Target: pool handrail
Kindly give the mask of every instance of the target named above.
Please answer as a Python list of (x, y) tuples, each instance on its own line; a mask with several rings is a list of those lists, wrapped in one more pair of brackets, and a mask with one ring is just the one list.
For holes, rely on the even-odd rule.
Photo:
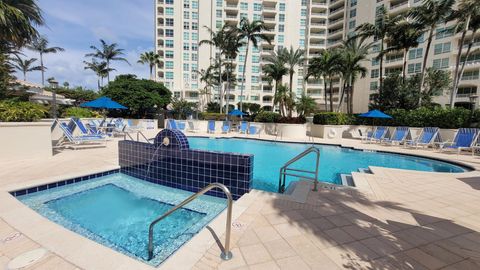
[[(294, 176), (309, 179), (314, 181), (314, 186), (313, 191), (317, 191), (318, 179), (320, 156), (320, 151), (316, 146), (311, 146), (304, 151), (287, 162), (280, 168), (279, 179), (279, 184), (278, 193), (285, 193), (286, 176)], [(287, 167), (304, 157), (311, 153), (316, 153), (316, 164), (315, 171), (311, 171), (289, 168)], [(309, 173), (315, 175), (315, 178), (299, 174), (289, 173), (286, 171), (292, 171), (304, 173)]]
[(162, 220), (177, 210), (180, 209), (187, 204), (191, 202), (212, 189), (217, 188), (221, 189), (225, 194), (227, 198), (227, 215), (226, 222), (225, 243), (224, 248), (220, 256), (224, 260), (230, 260), (233, 256), (230, 250), (230, 239), (231, 231), (233, 198), (229, 189), (224, 185), (220, 183), (211, 183), (201, 190), (194, 194), (189, 197), (174, 207), (150, 223), (149, 228), (148, 256), (148, 260), (151, 260), (153, 257), (153, 230), (155, 225)]

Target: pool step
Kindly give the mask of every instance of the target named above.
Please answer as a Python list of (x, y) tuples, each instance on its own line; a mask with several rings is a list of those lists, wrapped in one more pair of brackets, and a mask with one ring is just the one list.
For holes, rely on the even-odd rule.
[(341, 174), (341, 177), (342, 185), (347, 186), (355, 187), (355, 185), (352, 175), (348, 174)]
[(372, 174), (372, 171), (368, 168), (360, 168), (357, 170), (361, 173)]

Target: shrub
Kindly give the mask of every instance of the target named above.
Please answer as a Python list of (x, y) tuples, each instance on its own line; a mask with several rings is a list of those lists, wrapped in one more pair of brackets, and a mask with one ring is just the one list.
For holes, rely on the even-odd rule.
[(259, 113), (258, 113), (255, 118), (255, 122), (272, 123), (278, 123), (282, 117), (281, 116), (280, 114), (274, 112), (264, 111)]
[(306, 118), (304, 116), (300, 116), (298, 117), (283, 117), (278, 120), (278, 123), (295, 124), (305, 124), (306, 122)]
[(62, 115), (64, 117), (73, 117), (84, 118), (99, 117), (100, 115), (99, 113), (86, 108), (76, 107), (68, 107), (64, 112)]
[(321, 112), (323, 113), (318, 113), (314, 115), (313, 122), (314, 124), (327, 125), (350, 125), (355, 123), (355, 116), (342, 113), (328, 112)]
[(42, 118), (47, 116), (48, 110), (44, 105), (28, 102), (12, 102), (5, 101), (0, 103), (0, 121), (9, 122), (28, 122), (37, 121)]
[(221, 113), (216, 113), (206, 112), (202, 112), (204, 113), (200, 113), (199, 116), (198, 116), (200, 120), (210, 120), (221, 121), (225, 120), (226, 117), (225, 114)]

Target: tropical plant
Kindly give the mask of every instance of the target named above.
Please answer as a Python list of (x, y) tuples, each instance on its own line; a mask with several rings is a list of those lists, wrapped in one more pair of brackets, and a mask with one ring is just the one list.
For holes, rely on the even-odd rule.
[(388, 36), (391, 31), (394, 24), (395, 24), (396, 18), (390, 15), (387, 9), (382, 5), (376, 13), (375, 23), (364, 23), (360, 25), (356, 28), (357, 36), (358, 36), (364, 39), (371, 37), (373, 37), (375, 41), (379, 40), (380, 46), (378, 50), (378, 54), (376, 58), (379, 62), (379, 92), (381, 92), (383, 88), (383, 68), (385, 49), (385, 40)]
[[(305, 54), (305, 50), (301, 49), (295, 49), (295, 51), (292, 45), (289, 49), (283, 49), (281, 52), (280, 56), (283, 60), (288, 70), (289, 76), (289, 82), (290, 96), (292, 96), (293, 92), (293, 76), (295, 72), (295, 68), (298, 66), (302, 66), (306, 60), (304, 56)], [(294, 110), (289, 110), (289, 117), (293, 116), (292, 115), (292, 111)]]
[(108, 66), (107, 62), (97, 62), (97, 60), (93, 58), (91, 62), (84, 61), (85, 66), (84, 69), (89, 69), (93, 71), (97, 76), (98, 77), (97, 82), (97, 86), (99, 91), (104, 85), (103, 81), (108, 75), (110, 71), (116, 70), (112, 68), (108, 68)]
[(63, 117), (74, 117), (83, 118), (100, 117), (101, 115), (97, 112), (86, 108), (76, 107), (69, 107), (65, 109), (65, 110), (62, 114)]
[[(289, 90), (287, 86), (283, 85), (279, 85), (275, 94), (274, 99), (274, 104), (279, 104), (280, 110), (282, 116), (287, 116), (287, 112), (292, 112), (295, 106), (295, 98), (292, 92), (290, 91)], [(291, 117), (290, 114), (289, 117)]]
[[(218, 70), (218, 74), (223, 74), (222, 71), (223, 64), (222, 57), (225, 51), (228, 28), (230, 27), (224, 24), (222, 28), (215, 32), (210, 27), (204, 26), (210, 35), (210, 39), (204, 39), (199, 42), (199, 46), (205, 45), (209, 45), (215, 47), (219, 52), (219, 57), (215, 57), (215, 65)], [(224, 95), (223, 84), (223, 80), (219, 79), (220, 83), (219, 84), (219, 89), (220, 109), (220, 113), (222, 113)]]
[(209, 102), (208, 104), (207, 102), (207, 107), (206, 109), (208, 113), (212, 113), (219, 112), (220, 110), (220, 104), (216, 102)]
[(63, 83), (63, 87), (69, 89), (70, 85), (70, 83), (66, 81)]
[(17, 48), (19, 48), (32, 41), (38, 37), (38, 33), (35, 27), (45, 24), (40, 9), (35, 0), (4, 0), (0, 2), (0, 47), (10, 44)]
[(64, 49), (60, 47), (49, 47), (49, 42), (46, 37), (40, 36), (32, 41), (27, 47), (28, 48), (39, 53), (40, 59), (41, 74), (42, 80), (42, 86), (46, 85), (45, 84), (45, 79), (44, 77), (46, 68), (44, 64), (43, 56), (46, 54), (53, 53), (57, 53), (63, 51), (64, 51)]
[(255, 118), (255, 122), (272, 123), (277, 123), (282, 118), (280, 114), (273, 112), (266, 111), (262, 111), (257, 114)]
[[(270, 83), (275, 80), (275, 89), (274, 96), (276, 96), (278, 89), (281, 84), (283, 77), (288, 73), (288, 69), (285, 67), (285, 63), (283, 59), (279, 56), (282, 52), (282, 49), (277, 49), (277, 52), (273, 52), (270, 56), (265, 59), (267, 64), (264, 65), (262, 69), (264, 75)], [(274, 106), (276, 104), (274, 100)], [(281, 110), (282, 112), (282, 107)]]
[(203, 69), (199, 71), (195, 71), (199, 76), (200, 81), (204, 83), (204, 85), (205, 85), (203, 89), (199, 91), (200, 96), (203, 97), (201, 107), (203, 108), (205, 105), (203, 104), (207, 104), (211, 102), (212, 90), (213, 87), (218, 86), (219, 82), (217, 76), (216, 78), (215, 73), (214, 66), (210, 66), (206, 69)]
[(156, 112), (156, 108), (165, 108), (171, 101), (171, 92), (161, 83), (160, 83), (145, 79), (139, 79), (134, 75), (127, 74), (129, 75), (118, 75), (116, 78), (100, 91), (100, 94), (109, 97), (123, 105), (129, 108), (121, 112), (126, 116), (144, 118)]
[(148, 65), (149, 67), (150, 80), (154, 80), (153, 71), (154, 71), (154, 67), (162, 62), (161, 59), (160, 55), (152, 51), (148, 51), (150, 52), (145, 52), (140, 55), (140, 59), (137, 62), (141, 64)]
[[(458, 10), (455, 10), (452, 17), (456, 19), (457, 23), (456, 32), (462, 32), (461, 37), (459, 41), (457, 57), (456, 58), (455, 68), (453, 82), (453, 88), (450, 94), (450, 107), (454, 108), (455, 104), (455, 100), (458, 90), (459, 82), (462, 76), (467, 60), (470, 55), (472, 47), (475, 41), (475, 34), (479, 31), (480, 27), (480, 6), (477, 0), (461, 0), (458, 6)], [(467, 46), (467, 50), (461, 68), (460, 67), (460, 63), (462, 58), (462, 54), (464, 47), (465, 39), (469, 31), (471, 31), (470, 41)]]
[(341, 50), (339, 51), (340, 57), (337, 62), (337, 71), (342, 75), (343, 85), (337, 110), (340, 111), (344, 100), (344, 94), (347, 93), (347, 108), (348, 113), (353, 113), (353, 98), (355, 82), (359, 75), (363, 78), (367, 75), (367, 69), (361, 63), (367, 60), (368, 53), (373, 43), (368, 44), (364, 44), (364, 39), (353, 37), (343, 43)]
[(316, 108), (316, 103), (314, 99), (304, 94), (302, 94), (300, 98), (298, 100), (296, 104), (296, 109), (299, 115), (299, 116), (303, 116), (308, 115), (314, 112)]
[[(236, 76), (234, 73), (234, 65), (233, 61), (237, 58), (239, 51), (240, 47), (244, 46), (246, 42), (242, 41), (242, 36), (238, 32), (238, 28), (228, 27), (226, 33), (226, 39), (224, 45), (224, 54), (226, 58), (230, 60), (229, 63), (226, 63), (226, 80), (227, 84), (226, 89), (226, 108), (230, 108), (230, 93), (231, 87), (235, 86), (236, 80)], [(229, 113), (230, 109), (225, 112)], [(243, 90), (241, 96), (243, 97)]]
[(185, 119), (190, 115), (196, 110), (198, 106), (197, 107), (198, 104), (194, 102), (189, 102), (186, 100), (182, 98), (175, 98), (174, 96), (171, 103), (173, 112), (177, 117), (179, 119)]
[(34, 103), (30, 102), (22, 102), (2, 101), (0, 104), (0, 122), (27, 122), (36, 121), (47, 116), (48, 110), (44, 105)]
[[(250, 44), (251, 42), (254, 48), (258, 48), (258, 43), (264, 40), (271, 44), (271, 38), (267, 35), (261, 32), (268, 30), (263, 21), (255, 20), (251, 22), (245, 17), (241, 19), (239, 26), (237, 30), (238, 31), (240, 40), (246, 40), (246, 50), (243, 68), (242, 80), (241, 89), (240, 87), (241, 94), (239, 95), (243, 96), (244, 87), (245, 81), (245, 74), (247, 67), (247, 63), (249, 51)], [(243, 110), (243, 100), (240, 100), (240, 110)]]
[(23, 74), (23, 80), (26, 81), (27, 79), (27, 73), (33, 71), (41, 70), (41, 67), (39, 66), (34, 65), (34, 64), (37, 60), (36, 58), (24, 59), (17, 55), (14, 55), (16, 56), (12, 59), (13, 65), (14, 67)]
[(396, 21), (392, 28), (390, 35), (389, 35), (387, 43), (391, 45), (390, 50), (403, 50), (403, 61), (402, 78), (405, 83), (406, 78), (407, 60), (408, 51), (412, 48), (419, 46), (419, 40), (423, 34), (419, 27), (415, 21), (408, 17), (402, 17)]
[(384, 111), (395, 109), (401, 109), (410, 110), (415, 109), (419, 107), (420, 94), (420, 90), (418, 86), (418, 80), (413, 77), (407, 79), (404, 83), (399, 73), (391, 73), (385, 78), (384, 85), (384, 90), (374, 95), (373, 102), (370, 107), (373, 109), (378, 109)]
[(428, 34), (427, 42), (422, 65), (421, 77), (419, 86), (422, 93), (424, 90), (424, 83), (427, 66), (427, 62), (433, 39), (434, 34), (438, 24), (447, 22), (448, 19), (450, 19), (453, 11), (452, 7), (456, 0), (423, 0), (422, 4), (416, 7), (412, 8), (409, 12), (409, 16), (415, 20), (417, 24), (421, 27), (421, 31)]
[[(421, 105), (426, 106), (432, 106), (432, 97), (436, 96), (440, 96), (444, 94), (451, 86), (452, 82), (451, 75), (450, 71), (444, 70), (440, 70), (432, 68), (427, 68), (424, 83), (424, 90), (422, 93), (422, 101)], [(415, 76), (419, 76), (418, 74)], [(420, 81), (419, 79), (416, 80)]]
[(117, 43), (108, 44), (102, 39), (100, 39), (101, 47), (99, 48), (95, 46), (90, 46), (90, 48), (95, 51), (93, 53), (89, 53), (84, 56), (88, 57), (92, 57), (97, 58), (102, 60), (106, 62), (107, 77), (107, 81), (110, 82), (110, 72), (115, 69), (110, 69), (110, 65), (112, 61), (122, 61), (130, 64), (127, 59), (123, 57), (124, 53), (123, 49), (119, 48)]

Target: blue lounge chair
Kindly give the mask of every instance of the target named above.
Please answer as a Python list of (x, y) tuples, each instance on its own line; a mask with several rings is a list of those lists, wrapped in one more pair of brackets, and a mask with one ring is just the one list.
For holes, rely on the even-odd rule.
[(244, 121), (243, 120), (240, 124), (239, 133), (241, 133), (246, 134), (248, 130), (248, 122)]
[(207, 129), (207, 133), (215, 133), (215, 121), (213, 120), (209, 120), (208, 122)]
[(474, 145), (478, 138), (479, 132), (479, 130), (475, 128), (460, 128), (457, 132), (454, 138), (453, 142), (448, 142), (441, 144), (440, 145), (440, 149), (441, 151), (446, 150), (456, 150), (458, 155), (462, 150), (469, 150), (473, 152), (472, 150)]
[(179, 128), (176, 121), (173, 119), (168, 119), (167, 122), (167, 128), (170, 129), (175, 130), (179, 130)]
[(188, 124), (187, 131), (194, 133), (198, 132), (199, 131), (195, 126), (193, 121), (187, 121), (187, 126)]
[(230, 132), (230, 127), (231, 129), (230, 122), (228, 121), (224, 121), (222, 127), (222, 133), (226, 133)]
[(250, 135), (254, 135), (259, 134), (259, 130), (260, 131), (258, 127), (256, 126), (250, 125), (248, 131), (248, 132)]
[(380, 142), (385, 136), (387, 134), (388, 128), (383, 126), (378, 126), (373, 132), (370, 138), (368, 140), (368, 136), (365, 142)]
[(370, 141), (373, 137), (373, 135), (376, 129), (376, 127), (372, 127), (374, 128), (370, 131), (367, 131), (365, 135), (362, 135), (361, 130), (359, 130), (360, 135), (362, 136), (361, 139), (362, 142)]
[(134, 125), (132, 120), (130, 119), (128, 119), (127, 122), (127, 129), (132, 130), (141, 130), (142, 128), (142, 126), (140, 125)]
[[(105, 137), (106, 136), (99, 131), (99, 130), (86, 127), (80, 119), (75, 117), (72, 117), (71, 120), (79, 130), (82, 135), (96, 135)], [(70, 129), (72, 132), (73, 135), (73, 132), (71, 128)]]
[(391, 145), (404, 143), (404, 142), (407, 138), (410, 132), (410, 129), (407, 127), (396, 127), (391, 137), (389, 138), (385, 138), (381, 141), (382, 143), (391, 144)]
[(63, 132), (63, 136), (57, 144), (57, 147), (61, 147), (71, 145), (69, 146), (79, 145), (83, 145), (95, 143), (97, 144), (100, 143), (105, 143), (105, 147), (107, 141), (105, 137), (104, 136), (95, 134), (87, 135), (74, 136), (71, 129), (69, 128), (67, 124), (63, 123), (59, 123), (58, 125), (62, 131)]
[(439, 136), (439, 129), (435, 127), (425, 127), (424, 129), (423, 127), (421, 134), (414, 140), (407, 140), (404, 145), (408, 148), (408, 146), (418, 148), (419, 146), (424, 147), (433, 146), (435, 142), (436, 141), (440, 141)]
[(89, 120), (89, 122), (87, 125), (88, 129), (90, 130), (91, 134), (104, 134), (108, 136), (112, 136), (113, 134), (106, 129), (104, 129), (104, 132), (102, 132), (101, 127), (102, 127), (101, 123), (103, 123), (103, 121), (101, 122), (97, 120)]

